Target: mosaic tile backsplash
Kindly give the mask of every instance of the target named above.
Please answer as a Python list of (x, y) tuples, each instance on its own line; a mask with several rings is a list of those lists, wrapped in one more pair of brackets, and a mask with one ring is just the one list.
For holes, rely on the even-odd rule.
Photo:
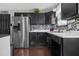
[(69, 24), (68, 25), (68, 29), (71, 30), (78, 30), (79, 28), (79, 20), (74, 20), (76, 21)]
[(49, 30), (51, 26), (52, 25), (31, 25), (30, 28), (30, 30)]
[[(60, 30), (65, 30), (69, 31), (74, 30), (79, 30), (79, 19), (75, 20), (75, 21), (70, 23), (66, 26), (61, 26), (55, 27)], [(52, 25), (31, 25), (30, 28), (30, 30), (49, 30), (50, 29)]]

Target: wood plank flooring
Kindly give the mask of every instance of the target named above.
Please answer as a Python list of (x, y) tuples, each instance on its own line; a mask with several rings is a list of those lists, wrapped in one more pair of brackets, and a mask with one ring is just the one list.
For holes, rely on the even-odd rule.
[(49, 56), (50, 54), (50, 49), (48, 48), (27, 48), (29, 49), (25, 48), (14, 48), (14, 56)]

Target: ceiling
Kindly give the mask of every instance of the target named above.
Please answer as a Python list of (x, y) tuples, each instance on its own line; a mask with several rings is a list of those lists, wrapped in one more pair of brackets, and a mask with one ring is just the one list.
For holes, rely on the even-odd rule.
[(0, 10), (24, 10), (28, 11), (29, 10), (33, 10), (35, 8), (39, 8), (41, 10), (47, 9), (51, 7), (51, 8), (55, 8), (56, 7), (58, 3), (0, 3)]

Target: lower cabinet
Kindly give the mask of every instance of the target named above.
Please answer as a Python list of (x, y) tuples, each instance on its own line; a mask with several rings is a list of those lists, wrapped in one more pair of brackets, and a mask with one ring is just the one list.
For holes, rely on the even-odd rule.
[(47, 43), (46, 44), (47, 39), (45, 33), (39, 32), (41, 33), (37, 32), (30, 32), (29, 39), (31, 40), (29, 42), (30, 48), (35, 47), (37, 48), (46, 47)]
[(47, 34), (47, 38), (48, 46), (49, 47), (51, 52), (51, 56), (60, 56), (61, 54), (61, 43), (60, 45), (61, 38), (55, 36), (50, 34)]
[[(50, 56), (60, 56), (61, 54), (61, 38), (55, 36), (47, 33), (43, 33), (39, 32), (41, 33), (36, 32), (38, 33), (34, 32), (35, 33), (31, 32), (30, 35), (30, 48), (38, 48), (37, 50), (44, 48), (49, 49)], [(33, 49), (33, 50), (34, 50), (35, 49)]]

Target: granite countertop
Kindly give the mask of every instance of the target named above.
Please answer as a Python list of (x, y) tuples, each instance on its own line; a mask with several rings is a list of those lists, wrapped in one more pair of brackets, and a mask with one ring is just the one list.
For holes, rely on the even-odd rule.
[(79, 38), (79, 31), (72, 31), (60, 32), (53, 32), (52, 30), (52, 32), (49, 30), (34, 30), (29, 32), (45, 32), (50, 34), (55, 35), (62, 38)]

